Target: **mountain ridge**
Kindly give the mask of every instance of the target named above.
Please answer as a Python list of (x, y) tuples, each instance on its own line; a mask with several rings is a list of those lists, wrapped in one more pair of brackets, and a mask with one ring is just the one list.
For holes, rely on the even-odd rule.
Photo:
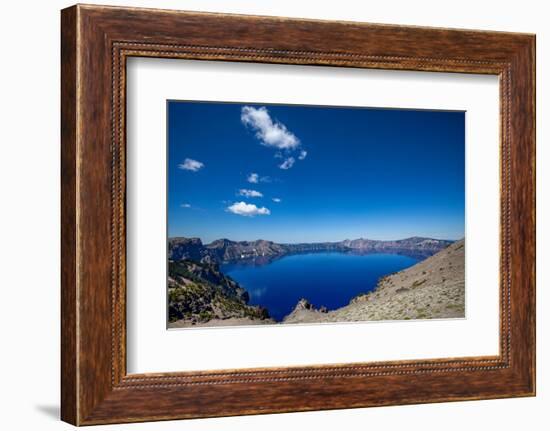
[(387, 252), (414, 255), (425, 258), (430, 256), (445, 248), (454, 242), (453, 240), (445, 240), (415, 236), (398, 240), (374, 240), (362, 238), (332, 242), (294, 243), (277, 243), (272, 241), (260, 239), (252, 241), (233, 241), (226, 238), (217, 239), (207, 244), (203, 244), (201, 239), (196, 237), (173, 237), (168, 239), (168, 249), (169, 259), (175, 261), (189, 259), (210, 263), (223, 263), (243, 260), (264, 259), (269, 260), (287, 255), (310, 252), (334, 251), (356, 253), (380, 253)]

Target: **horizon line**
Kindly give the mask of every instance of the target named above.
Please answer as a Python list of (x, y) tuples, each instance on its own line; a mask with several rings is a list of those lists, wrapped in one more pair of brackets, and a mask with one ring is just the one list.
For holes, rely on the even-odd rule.
[(169, 240), (181, 238), (188, 239), (198, 239), (205, 244), (209, 244), (216, 241), (225, 240), (233, 242), (250, 242), (265, 241), (277, 244), (289, 245), (304, 244), (338, 243), (345, 241), (363, 240), (384, 242), (401, 241), (416, 238), (426, 239), (440, 241), (446, 241), (455, 242), (466, 238), (463, 236), (457, 239), (449, 238), (436, 238), (417, 235), (414, 235), (398, 239), (388, 239), (380, 240), (361, 237), (355, 238), (347, 238), (339, 240), (327, 241), (315, 241), (309, 242), (305, 241), (299, 242), (278, 242), (271, 240), (260, 238), (252, 240), (234, 240), (224, 237), (218, 238), (205, 243), (201, 237), (195, 236), (167, 236), (168, 241)]

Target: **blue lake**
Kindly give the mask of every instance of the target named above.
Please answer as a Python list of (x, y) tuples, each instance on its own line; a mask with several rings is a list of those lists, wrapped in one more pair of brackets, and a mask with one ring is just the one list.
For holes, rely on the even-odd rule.
[(332, 252), (289, 255), (266, 264), (259, 264), (253, 261), (224, 264), (220, 269), (236, 281), (249, 292), (251, 305), (263, 305), (268, 309), (271, 317), (279, 321), (292, 311), (300, 298), (307, 298), (316, 308), (324, 306), (331, 310), (347, 305), (351, 299), (361, 293), (366, 293), (374, 289), (379, 278), (411, 266), (418, 262), (418, 258), (394, 254), (355, 254)]

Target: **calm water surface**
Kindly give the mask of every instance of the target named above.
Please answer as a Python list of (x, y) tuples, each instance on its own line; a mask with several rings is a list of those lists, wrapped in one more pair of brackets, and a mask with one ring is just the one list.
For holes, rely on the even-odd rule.
[(324, 306), (331, 310), (347, 305), (352, 298), (361, 293), (366, 293), (372, 290), (380, 277), (399, 271), (415, 264), (419, 259), (407, 256), (392, 254), (371, 254), (361, 255), (333, 252), (322, 253), (300, 254), (287, 256), (262, 266), (254, 262), (241, 262), (221, 265), (221, 270), (242, 285), (250, 293), (250, 304), (266, 306), (269, 311), (270, 316), (279, 321), (292, 311), (298, 301), (302, 298), (307, 298), (315, 307)]

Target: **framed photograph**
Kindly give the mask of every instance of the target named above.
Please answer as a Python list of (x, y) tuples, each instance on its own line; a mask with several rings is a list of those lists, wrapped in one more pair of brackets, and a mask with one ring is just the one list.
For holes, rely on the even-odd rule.
[(62, 10), (62, 420), (82, 425), (528, 396), (535, 395), (535, 36), (522, 34), (80, 5)]

